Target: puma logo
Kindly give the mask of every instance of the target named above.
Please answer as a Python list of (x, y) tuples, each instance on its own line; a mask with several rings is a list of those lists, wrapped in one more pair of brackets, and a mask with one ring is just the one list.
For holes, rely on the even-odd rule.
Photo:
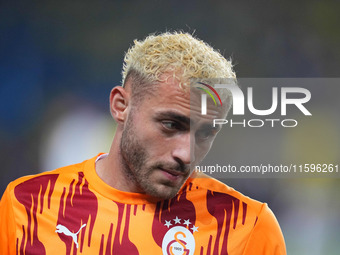
[(79, 245), (78, 244), (78, 238), (77, 236), (81, 230), (83, 228), (87, 225), (85, 224), (83, 224), (78, 231), (79, 232), (73, 233), (72, 232), (68, 230), (68, 228), (60, 224), (56, 226), (56, 231), (54, 232), (58, 233), (62, 233), (66, 235), (67, 236), (71, 236), (73, 240), (76, 245), (76, 247), (77, 249)]

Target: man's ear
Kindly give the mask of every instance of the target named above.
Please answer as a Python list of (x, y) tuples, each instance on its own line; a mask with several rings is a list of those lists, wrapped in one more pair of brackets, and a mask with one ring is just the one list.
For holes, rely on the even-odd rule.
[(111, 90), (110, 97), (110, 109), (112, 117), (119, 123), (121, 123), (125, 122), (128, 112), (128, 107), (130, 98), (130, 94), (122, 87), (120, 86), (116, 86)]

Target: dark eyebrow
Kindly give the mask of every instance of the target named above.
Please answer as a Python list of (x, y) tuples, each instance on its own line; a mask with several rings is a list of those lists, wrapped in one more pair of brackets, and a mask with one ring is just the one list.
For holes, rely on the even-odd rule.
[(190, 125), (190, 118), (182, 114), (180, 114), (176, 112), (171, 111), (167, 111), (165, 112), (160, 112), (156, 114), (156, 118), (161, 119), (168, 119), (175, 120), (182, 123), (186, 125)]

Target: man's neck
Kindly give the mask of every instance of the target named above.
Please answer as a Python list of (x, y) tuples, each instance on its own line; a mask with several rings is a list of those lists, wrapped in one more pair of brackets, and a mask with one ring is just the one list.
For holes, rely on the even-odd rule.
[(128, 178), (124, 172), (124, 165), (122, 161), (122, 156), (117, 149), (112, 146), (110, 151), (107, 155), (100, 158), (96, 161), (95, 167), (97, 175), (107, 184), (112, 187), (116, 189), (121, 191), (138, 193), (140, 192), (137, 187), (137, 185), (133, 185), (133, 181)]

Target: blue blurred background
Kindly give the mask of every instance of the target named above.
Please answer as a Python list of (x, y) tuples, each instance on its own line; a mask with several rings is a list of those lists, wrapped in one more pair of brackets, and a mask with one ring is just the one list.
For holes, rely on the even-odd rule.
[[(135, 38), (141, 39), (150, 33), (181, 29), (194, 34), (218, 49), (227, 57), (232, 57), (238, 77), (338, 77), (340, 64), (339, 1), (318, 1), (314, 0), (286, 1), (93, 1), (8, 1), (0, 1), (0, 149), (2, 166), (0, 174), (0, 191), (1, 195), (9, 182), (23, 175), (32, 174), (81, 161), (109, 149), (115, 128), (109, 113), (108, 103), (111, 87), (120, 84), (123, 55)], [(339, 179), (274, 179), (230, 180), (220, 179), (255, 199), (267, 202), (277, 216), (286, 238), (288, 254), (339, 254), (340, 226), (338, 218), (340, 206), (337, 196), (340, 190)]]

